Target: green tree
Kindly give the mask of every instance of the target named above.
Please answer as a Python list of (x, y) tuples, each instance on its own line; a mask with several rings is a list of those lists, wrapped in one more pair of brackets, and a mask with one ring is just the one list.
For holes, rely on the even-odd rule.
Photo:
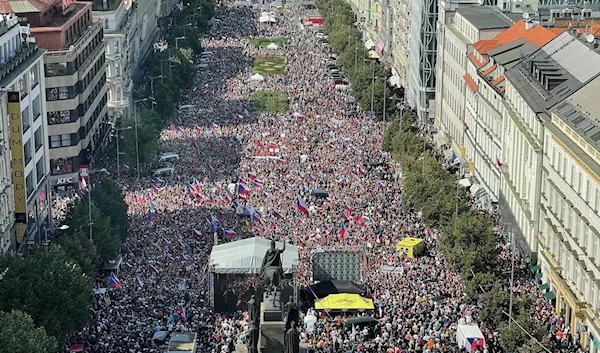
[(7, 312), (14, 310), (20, 310), (32, 316), (36, 325), (44, 326), (49, 335), (56, 337), (59, 342), (63, 341), (67, 336), (86, 325), (89, 319), (89, 310), (91, 302), (92, 279), (84, 274), (76, 263), (68, 257), (64, 250), (57, 246), (53, 246), (47, 251), (40, 251), (25, 259), (20, 259), (6, 256), (0, 259), (0, 268), (9, 268), (0, 285), (0, 310)]
[(540, 353), (546, 351), (538, 345), (529, 335), (533, 337), (545, 347), (550, 349), (549, 340), (544, 330), (539, 322), (532, 316), (522, 312), (516, 319), (516, 321), (519, 325), (514, 324), (510, 326), (507, 324), (500, 328), (500, 347), (506, 352), (517, 352), (521, 353), (540, 352)]
[[(113, 259), (120, 252), (121, 246), (121, 240), (119, 236), (112, 227), (110, 219), (101, 212), (96, 205), (92, 202), (91, 212), (92, 216), (92, 239), (94, 243), (101, 262)], [(89, 218), (88, 197), (85, 196), (73, 205), (68, 212), (65, 222), (69, 227), (68, 231), (63, 232), (64, 236), (78, 230), (82, 231), (89, 238)], [(97, 191), (92, 190), (92, 194)]]
[(477, 273), (473, 276), (469, 276), (469, 278), (463, 278), (464, 282), (464, 292), (467, 300), (471, 303), (475, 303), (477, 300), (480, 294), (488, 292), (498, 285), (497, 280), (495, 275), (491, 273), (482, 273)]
[(509, 299), (507, 293), (498, 287), (494, 287), (482, 294), (481, 301), (481, 307), (479, 311), (479, 320), (481, 323), (482, 327), (489, 328), (496, 328), (500, 326), (500, 324), (506, 321), (506, 317), (503, 312), (508, 310)]
[(21, 353), (53, 353), (57, 351), (57, 343), (54, 337), (48, 336), (44, 328), (35, 326), (32, 318), (27, 314), (17, 310), (9, 312), (0, 312), (0, 352)]
[(66, 252), (67, 256), (75, 261), (80, 267), (83, 273), (87, 274), (90, 277), (94, 275), (95, 271), (98, 267), (100, 259), (97, 253), (95, 244), (89, 241), (88, 236), (80, 229), (76, 229), (76, 230), (65, 235), (60, 236), (55, 242)]
[(105, 178), (94, 186), (95, 188), (92, 194), (92, 200), (102, 213), (109, 218), (113, 229), (124, 242), (127, 234), (128, 220), (128, 205), (125, 203), (122, 188), (110, 179)]
[[(139, 160), (142, 165), (150, 162), (156, 157), (156, 153), (158, 142), (159, 133), (157, 123), (161, 119), (157, 119), (157, 113), (149, 111), (145, 111), (140, 115), (138, 111), (138, 129), (137, 134), (138, 146), (136, 150), (136, 138), (134, 129), (122, 132), (123, 137), (120, 142), (120, 152), (125, 154), (120, 158), (131, 166), (136, 166), (137, 161), (137, 157), (136, 153), (139, 152)], [(135, 126), (135, 119), (132, 117), (126, 117), (121, 120), (121, 126)]]

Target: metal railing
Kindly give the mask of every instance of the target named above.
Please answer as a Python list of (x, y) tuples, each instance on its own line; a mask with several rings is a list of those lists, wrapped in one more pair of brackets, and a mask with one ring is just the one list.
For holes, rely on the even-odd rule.
[(47, 56), (54, 57), (65, 57), (70, 55), (78, 50), (86, 41), (97, 33), (97, 29), (100, 28), (102, 31), (102, 21), (96, 21), (91, 24), (75, 42), (73, 42), (69, 49), (53, 50), (48, 50), (46, 53)]
[(3, 79), (5, 77), (33, 53), (38, 49), (37, 43), (30, 43), (24, 42), (20, 52), (7, 63), (0, 67), (0, 79)]

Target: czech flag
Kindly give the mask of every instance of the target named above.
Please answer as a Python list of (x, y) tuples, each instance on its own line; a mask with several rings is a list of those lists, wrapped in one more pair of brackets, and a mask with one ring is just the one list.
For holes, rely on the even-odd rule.
[(381, 180), (377, 180), (379, 181), (375, 181), (377, 182), (375, 183), (378, 188), (384, 188), (385, 186), (385, 185)]
[(200, 230), (194, 229), (193, 230), (193, 235), (198, 238), (202, 237), (202, 232)]
[(345, 224), (342, 220), (340, 228), (340, 241), (344, 242), (345, 241), (346, 233), (346, 229)]
[(158, 274), (159, 272), (158, 270), (154, 265), (150, 264), (148, 265), (148, 269), (151, 273)]
[(338, 183), (341, 185), (347, 185), (348, 183), (348, 179), (346, 177), (342, 177), (344, 178), (339, 179)]
[(233, 230), (224, 230), (224, 236), (229, 239), (233, 238), (236, 234)]
[(120, 281), (112, 271), (111, 273), (108, 280), (108, 284), (110, 288), (121, 288), (121, 283)]
[(263, 182), (261, 179), (256, 178), (255, 180), (254, 178), (254, 183), (255, 187), (262, 187), (264, 183)]
[(344, 207), (345, 211), (349, 212), (353, 212), (353, 208), (350, 206), (346, 204), (345, 206), (344, 204)]
[(305, 175), (303, 172), (299, 171), (297, 173), (299, 178), (304, 179)]
[(308, 211), (308, 207), (307, 205), (300, 195), (298, 195), (297, 200), (297, 206), (300, 212), (307, 216), (308, 216), (309, 212)]
[(248, 178), (252, 180), (253, 179), (257, 178), (257, 176), (255, 172), (248, 172)]
[(273, 215), (275, 218), (282, 219), (284, 218), (282, 214), (277, 211), (273, 211)]
[(81, 190), (85, 190), (87, 186), (86, 179), (83, 177), (81, 177), (80, 184), (80, 188)]
[(249, 194), (249, 190), (247, 186), (248, 185), (246, 185), (242, 183), (238, 183), (238, 193), (241, 194)]

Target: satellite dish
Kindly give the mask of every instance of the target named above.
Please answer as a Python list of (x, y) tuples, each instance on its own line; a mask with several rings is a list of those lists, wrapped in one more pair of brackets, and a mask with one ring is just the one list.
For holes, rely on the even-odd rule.
[(588, 34), (585, 36), (585, 40), (589, 43), (590, 43), (594, 42), (595, 38), (596, 37), (592, 34)]
[(529, 13), (525, 12), (522, 14), (522, 18), (526, 20), (527, 18), (528, 20), (530, 16)]

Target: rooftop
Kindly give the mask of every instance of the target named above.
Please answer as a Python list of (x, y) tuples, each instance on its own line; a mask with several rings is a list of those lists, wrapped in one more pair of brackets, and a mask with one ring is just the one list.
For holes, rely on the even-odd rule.
[(73, 2), (72, 6), (73, 6), (72, 10), (66, 14), (61, 16), (61, 15), (54, 16), (51, 20), (47, 21), (43, 26), (32, 28), (32, 32), (42, 32), (56, 30), (62, 27), (74, 18), (78, 17), (83, 9), (84, 9), (92, 5), (88, 2)]
[(516, 65), (506, 72), (506, 77), (529, 105), (537, 113), (542, 112), (561, 102), (580, 88), (588, 81), (600, 73), (600, 55), (589, 48), (567, 32), (563, 32), (540, 49), (520, 60), (520, 65)]
[(540, 47), (544, 45), (557, 36), (558, 35), (542, 26), (538, 25), (528, 29), (523, 19), (515, 23), (510, 27), (493, 38), (489, 40), (481, 40), (475, 43), (474, 47), (480, 54), (485, 55), (488, 51), (517, 40), (518, 39), (525, 39), (526, 42), (532, 43)]
[(476, 6), (458, 7), (457, 12), (479, 30), (489, 29), (508, 28), (515, 22), (502, 13), (489, 6)]
[(13, 12), (19, 14), (19, 13), (38, 12), (43, 12), (48, 9), (58, 5), (62, 5), (64, 3), (69, 3), (73, 0), (62, 1), (64, 0), (23, 0), (19, 1), (9, 0), (0, 0), (0, 11), (4, 13), (9, 13)]

